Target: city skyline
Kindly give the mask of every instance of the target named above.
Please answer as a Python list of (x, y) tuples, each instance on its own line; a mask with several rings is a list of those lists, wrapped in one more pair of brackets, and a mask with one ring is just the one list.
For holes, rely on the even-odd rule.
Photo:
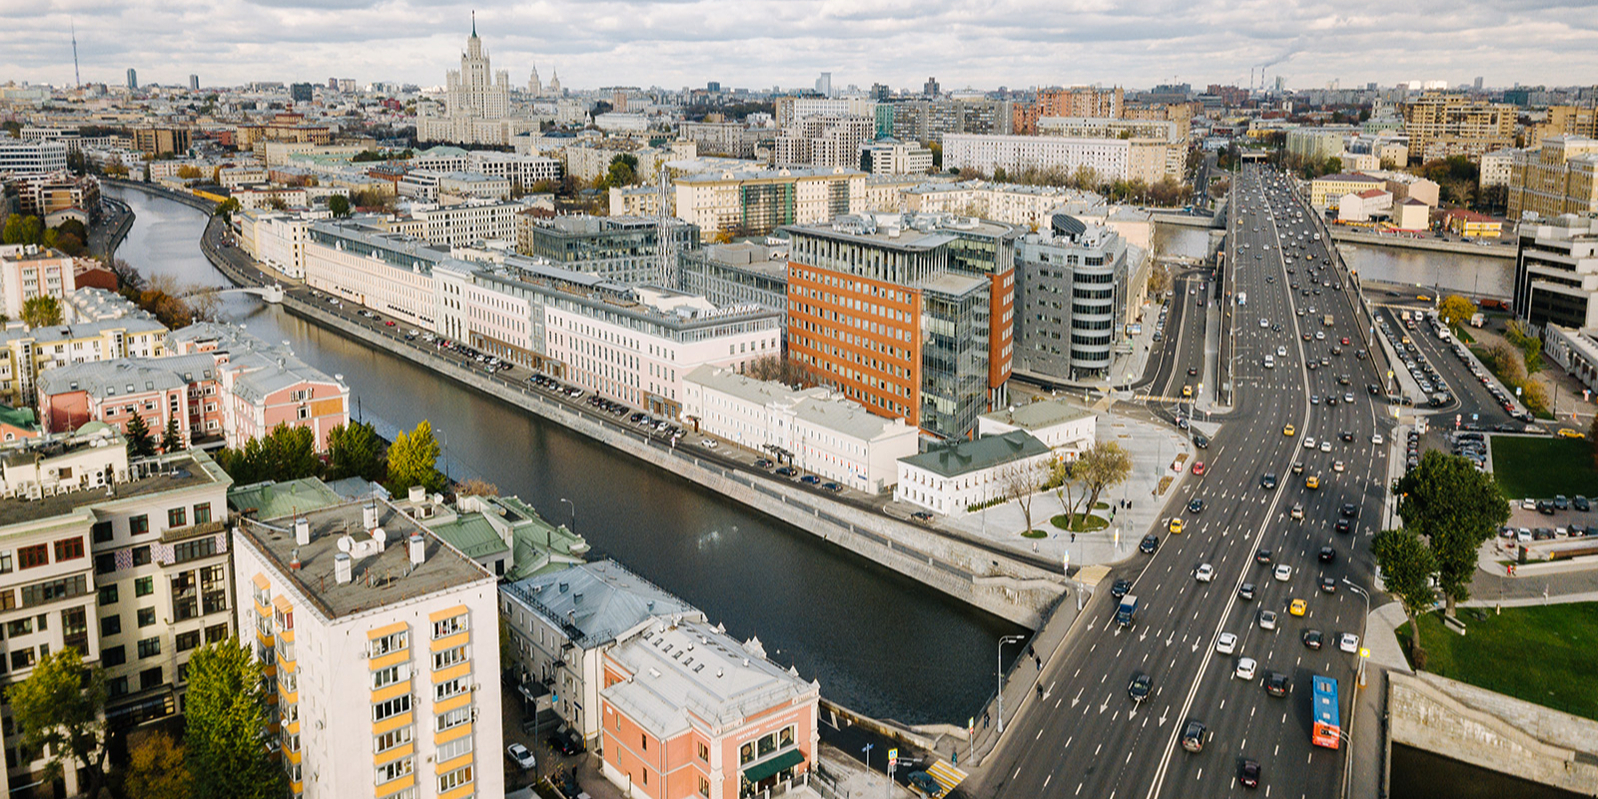
[[(1102, 83), (1138, 88), (1168, 83), (1255, 85), (1282, 77), (1288, 88), (1390, 86), (1406, 80), (1445, 80), (1454, 86), (1483, 76), (1485, 86), (1560, 84), (1598, 72), (1598, 26), (1583, 16), (1581, 4), (1498, 0), (1439, 13), (1364, 1), (1330, 11), (1310, 4), (1171, 4), (1162, 8), (1124, 4), (1074, 8), (1022, 0), (980, 10), (950, 2), (894, 3), (866, 10), (824, 0), (796, 3), (653, 2), (622, 0), (594, 3), (548, 2), (523, 6), (499, 2), (424, 7), (362, 0), (259, 0), (253, 3), (170, 6), (143, 2), (49, 9), (39, 14), (13, 5), (0, 9), (0, 18), (12, 33), (0, 61), (0, 79), (69, 86), (73, 83), (72, 32), (75, 28), (84, 82), (122, 84), (128, 67), (140, 70), (142, 84), (185, 85), (192, 72), (207, 86), (239, 85), (249, 81), (324, 81), (329, 77), (435, 86), (442, 83), (441, 66), (457, 58), (474, 9), (486, 48), (519, 86), (534, 67), (578, 89), (615, 85), (702, 87), (708, 82), (756, 90), (810, 86), (820, 72), (832, 72), (834, 88), (885, 83), (896, 89), (918, 87), (931, 74), (948, 90)], [(1351, 67), (1350, 53), (1365, 53), (1364, 64)]]

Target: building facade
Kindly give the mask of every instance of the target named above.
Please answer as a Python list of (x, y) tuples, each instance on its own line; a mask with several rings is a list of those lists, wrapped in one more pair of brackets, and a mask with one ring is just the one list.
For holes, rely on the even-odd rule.
[(1536, 331), (1549, 324), (1577, 330), (1598, 327), (1598, 217), (1582, 217), (1566, 215), (1550, 219), (1521, 222), (1518, 229), (1518, 244), (1512, 309), (1516, 316), (1525, 321)]
[(1167, 176), (1171, 160), (1168, 156), (1169, 144), (1158, 139), (1122, 138), (1105, 139), (1050, 136), (1020, 136), (952, 134), (943, 138), (944, 155), (943, 167), (953, 169), (971, 168), (990, 175), (1001, 169), (1013, 173), (1035, 170), (1056, 171), (1069, 177), (1086, 168), (1100, 181), (1139, 180), (1152, 185)]
[(1513, 146), (1517, 115), (1514, 106), (1471, 99), (1467, 96), (1428, 92), (1420, 97), (1408, 100), (1401, 107), (1409, 144), (1408, 159), (1414, 163), (1462, 155), (1474, 161), (1487, 152)]
[(830, 169), (784, 169), (749, 172), (702, 173), (674, 179), (676, 217), (699, 227), (702, 238), (709, 240), (723, 234), (730, 236), (764, 236), (785, 225), (819, 223), (850, 212), (859, 205), (863, 196), (866, 174), (851, 168), (838, 167)]
[(1074, 380), (1106, 376), (1110, 370), (1115, 346), (1128, 322), (1129, 256), (1126, 241), (1110, 228), (1087, 224), (1065, 214), (1054, 214), (1047, 232), (1030, 233), (1018, 241), (1014, 368), (1019, 373), (1061, 380)]
[(1025, 430), (1017, 429), (1002, 434), (951, 443), (899, 461), (899, 474), (894, 491), (894, 498), (943, 514), (964, 513), (970, 508), (1007, 497), (1011, 483), (1018, 478), (1039, 486), (1043, 481), (1041, 471), (1054, 456), (1050, 447)]
[(1598, 214), (1598, 139), (1572, 136), (1551, 136), (1535, 148), (1514, 151), (1508, 195), (1508, 218), (1518, 221), (1528, 212), (1547, 218), (1568, 214)]

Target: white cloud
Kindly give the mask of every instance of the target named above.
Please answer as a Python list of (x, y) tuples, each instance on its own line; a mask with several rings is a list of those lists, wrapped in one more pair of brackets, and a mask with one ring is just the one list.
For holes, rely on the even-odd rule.
[(495, 61), (519, 85), (536, 62), (545, 80), (557, 68), (566, 86), (643, 85), (805, 86), (822, 70), (833, 72), (833, 84), (916, 86), (933, 74), (947, 87), (1014, 87), (1091, 82), (1141, 87), (1172, 80), (1197, 84), (1245, 82), (1252, 66), (1268, 63), (1293, 86), (1389, 84), (1414, 78), (1463, 82), (1482, 74), (1489, 85), (1577, 83), (1598, 74), (1598, 21), (1589, 0), (1490, 0), (1486, 2), (1358, 0), (1335, 3), (1312, 0), (1156, 0), (1134, 3), (1106, 0), (618, 0), (484, 0), (470, 4), (434, 5), (412, 0), (193, 0), (186, 2), (75, 0), (45, 4), (0, 1), (0, 80), (71, 83), (69, 24), (75, 24), (84, 79), (118, 84), (129, 66), (138, 70), (142, 82), (183, 83), (194, 72), (208, 85), (229, 85), (251, 80), (324, 81), (330, 76), (436, 85), (459, 54), (475, 7), (479, 32)]

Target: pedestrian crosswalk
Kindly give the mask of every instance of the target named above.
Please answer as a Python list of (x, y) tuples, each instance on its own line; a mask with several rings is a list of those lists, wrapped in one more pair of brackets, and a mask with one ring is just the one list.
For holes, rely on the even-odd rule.
[(962, 782), (968, 776), (966, 772), (957, 768), (945, 760), (941, 759), (927, 769), (928, 774), (939, 783), (946, 795)]

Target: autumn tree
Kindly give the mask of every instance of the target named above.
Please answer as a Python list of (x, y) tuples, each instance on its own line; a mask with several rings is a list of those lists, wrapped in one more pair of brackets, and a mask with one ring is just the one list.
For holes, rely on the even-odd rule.
[(98, 796), (104, 781), (104, 771), (106, 730), (103, 715), (107, 693), (102, 669), (84, 663), (76, 646), (70, 646), (42, 657), (33, 667), (28, 677), (6, 689), (12, 720), (20, 733), (16, 743), (22, 751), (46, 752), (48, 760), (41, 778), (47, 784), (61, 778), (69, 765), (83, 776), (85, 796)]
[(54, 296), (42, 295), (27, 299), (23, 304), (21, 316), (22, 321), (31, 328), (58, 325), (62, 323), (62, 310), (59, 302)]
[(478, 478), (471, 478), (459, 484), (456, 489), (457, 496), (479, 496), (496, 497), (500, 495), (500, 490), (497, 485)]
[(186, 762), (192, 775), (195, 799), (277, 799), (286, 793), (286, 774), (270, 760), (266, 745), (267, 708), (260, 663), (234, 638), (200, 647), (190, 657), (188, 672), (189, 685), (185, 703), (186, 727)]
[(1024, 534), (1033, 531), (1032, 518), (1032, 505), (1040, 486), (1044, 465), (1039, 461), (1026, 460), (1010, 464), (1000, 473), (1005, 496), (1017, 503), (1023, 513), (1025, 524)]
[(1157, 263), (1151, 268), (1148, 280), (1148, 294), (1152, 296), (1159, 296), (1164, 294), (1172, 288), (1172, 278), (1169, 268), (1164, 264)]
[(402, 495), (412, 486), (421, 485), (431, 492), (442, 491), (447, 480), (435, 467), (441, 450), (428, 420), (422, 420), (410, 434), (400, 430), (388, 452), (388, 488), (396, 495)]
[(190, 799), (193, 795), (191, 776), (185, 761), (186, 753), (184, 747), (175, 743), (165, 732), (158, 730), (147, 734), (130, 752), (130, 760), (124, 779), (124, 793), (128, 799)]
[(1439, 304), (1439, 319), (1446, 324), (1456, 327), (1467, 324), (1471, 318), (1478, 310), (1476, 304), (1463, 296), (1455, 294), (1443, 298)]
[(1090, 493), (1084, 513), (1090, 513), (1104, 490), (1124, 482), (1131, 475), (1132, 463), (1130, 454), (1114, 441), (1095, 443), (1081, 454), (1074, 469), (1085, 487)]

